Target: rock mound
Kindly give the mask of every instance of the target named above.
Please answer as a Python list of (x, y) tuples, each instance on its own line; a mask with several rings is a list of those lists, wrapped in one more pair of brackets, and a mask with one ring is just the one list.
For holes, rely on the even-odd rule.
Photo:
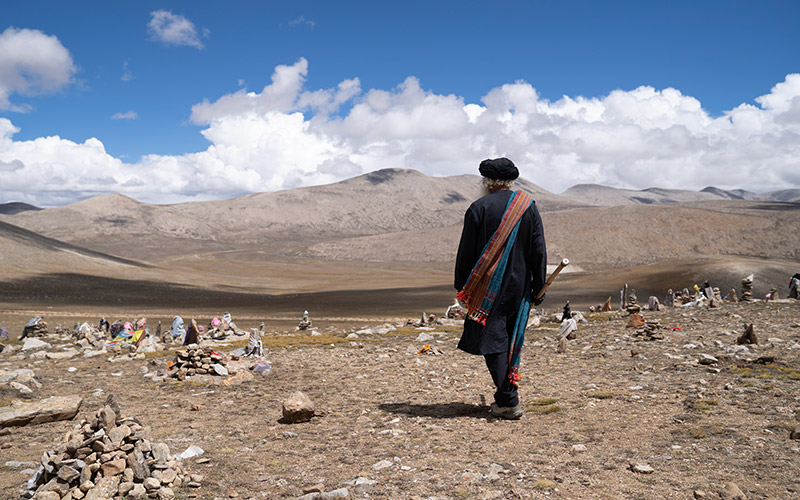
[(149, 436), (149, 429), (134, 417), (122, 417), (113, 396), (109, 396), (105, 406), (97, 412), (91, 420), (82, 419), (72, 431), (67, 432), (55, 449), (44, 452), (38, 469), (27, 482), (21, 497), (54, 500), (97, 500), (123, 497), (132, 500), (142, 500), (147, 497), (171, 500), (175, 495), (172, 488), (183, 486), (199, 486), (192, 476), (188, 475), (179, 462), (171, 457), (168, 446), (163, 443), (152, 443)]

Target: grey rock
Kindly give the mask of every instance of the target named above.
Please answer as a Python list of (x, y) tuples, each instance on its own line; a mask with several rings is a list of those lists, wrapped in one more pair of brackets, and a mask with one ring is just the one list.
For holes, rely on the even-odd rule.
[(328, 492), (322, 493), (319, 498), (326, 500), (331, 499), (350, 498), (349, 490), (346, 488), (341, 488)]
[(629, 469), (635, 473), (644, 474), (652, 474), (655, 470), (647, 464), (637, 463), (633, 463), (629, 465)]
[(373, 490), (377, 481), (373, 480), (363, 477), (358, 477), (353, 481), (354, 491), (357, 494), (362, 494), (367, 493)]
[(35, 350), (40, 349), (47, 349), (53, 347), (48, 343), (43, 341), (36, 338), (30, 338), (25, 340), (22, 348), (22, 352)]
[(222, 376), (226, 376), (229, 374), (228, 369), (220, 364), (214, 364), (212, 367), (213, 371), (218, 375)]
[(157, 463), (165, 463), (169, 460), (170, 456), (170, 451), (168, 445), (162, 442), (152, 445), (152, 451), (153, 457)]
[(135, 448), (132, 452), (127, 455), (127, 464), (133, 471), (134, 479), (139, 482), (143, 481), (150, 475), (150, 471), (143, 454), (139, 448)]

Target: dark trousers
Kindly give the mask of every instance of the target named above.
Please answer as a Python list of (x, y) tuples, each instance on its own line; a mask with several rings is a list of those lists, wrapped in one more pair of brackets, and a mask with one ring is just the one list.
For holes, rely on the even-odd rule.
[(494, 399), (498, 406), (505, 407), (512, 407), (519, 404), (518, 391), (517, 386), (511, 383), (508, 376), (509, 353), (488, 354), (484, 355), (487, 367), (497, 390), (494, 395)]

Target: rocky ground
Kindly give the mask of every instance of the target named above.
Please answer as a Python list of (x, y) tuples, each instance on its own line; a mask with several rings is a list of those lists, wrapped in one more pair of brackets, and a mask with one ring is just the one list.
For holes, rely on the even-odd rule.
[[(316, 336), (302, 332), (266, 336), (263, 345), (272, 370), (236, 385), (212, 384), (206, 379), (152, 382), (152, 373), (160, 363), (174, 358), (174, 350), (146, 354), (147, 359), (75, 356), (67, 359), (32, 358), (21, 351), (0, 353), (0, 371), (31, 369), (40, 385), (26, 400), (78, 394), (85, 399), (76, 419), (0, 429), (0, 498), (17, 498), (36, 463), (82, 418), (91, 418), (112, 393), (125, 415), (134, 416), (150, 428), (153, 441), (166, 443), (175, 454), (195, 444), (206, 452), (183, 462), (188, 470), (205, 478), (200, 488), (175, 488), (176, 498), (296, 498), (314, 490), (324, 492), (323, 498), (456, 499), (525, 499), (800, 498), (800, 440), (796, 430), (800, 408), (800, 301), (771, 303), (727, 304), (715, 309), (684, 308), (642, 313), (646, 321), (658, 320), (661, 327), (652, 341), (626, 327), (626, 313), (589, 314), (563, 353), (557, 353), (558, 322), (547, 322), (528, 332), (521, 390), (524, 417), (519, 421), (498, 420), (487, 413), (493, 389), (482, 359), (456, 350), (459, 327), (377, 329), (383, 321), (362, 325), (373, 329), (345, 338), (359, 327), (343, 326)], [(281, 423), (281, 403), (297, 390), (310, 396), (317, 415), (304, 424)], [(759, 345), (737, 346), (744, 323), (753, 323)], [(49, 353), (76, 346), (51, 334)], [(416, 354), (426, 343), (438, 348), (443, 354)], [(14, 391), (5, 388), (0, 405), (9, 405)], [(227, 353), (239, 344), (217, 347)]]

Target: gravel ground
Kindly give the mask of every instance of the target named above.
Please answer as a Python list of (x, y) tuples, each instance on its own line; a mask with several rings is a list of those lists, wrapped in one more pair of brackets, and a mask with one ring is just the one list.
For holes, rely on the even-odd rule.
[[(206, 476), (201, 489), (178, 489), (177, 498), (295, 498), (314, 486), (327, 493), (345, 487), (350, 498), (429, 499), (536, 499), (540, 498), (605, 499), (719, 498), (728, 483), (735, 483), (749, 499), (800, 498), (800, 441), (790, 438), (800, 412), (800, 302), (726, 304), (716, 309), (684, 308), (642, 313), (647, 321), (659, 320), (661, 340), (646, 340), (625, 326), (629, 318), (621, 313), (589, 315), (563, 353), (556, 350), (557, 322), (547, 322), (528, 332), (520, 394), (525, 415), (518, 421), (498, 420), (487, 413), (493, 388), (482, 359), (456, 350), (460, 328), (440, 325), (429, 331), (406, 327), (385, 334), (369, 333), (345, 339), (355, 328), (343, 328), (314, 337), (304, 333), (267, 336), (264, 357), (272, 363), (272, 372), (235, 386), (211, 385), (196, 381), (154, 383), (142, 373), (170, 357), (164, 352), (147, 355), (149, 360), (110, 361), (108, 356), (62, 360), (33, 360), (18, 353), (0, 353), (0, 370), (31, 368), (43, 386), (34, 397), (75, 394), (85, 397), (78, 420), (99, 409), (108, 394), (113, 392), (125, 415), (134, 416), (150, 427), (154, 440), (167, 442), (174, 454), (196, 444), (207, 452), (186, 462), (189, 470)], [(27, 477), (19, 472), (26, 467), (6, 462), (37, 462), (75, 422), (62, 421), (12, 428), (0, 440), (0, 498), (16, 498)], [(318, 416), (301, 424), (280, 424), (282, 401), (295, 391), (304, 391), (315, 404)], [(759, 346), (735, 345), (744, 323), (754, 323)], [(416, 354), (425, 342), (440, 348), (442, 355)], [(716, 363), (700, 364), (701, 353), (716, 357)], [(433, 335), (434, 340), (416, 341), (422, 332)], [(58, 337), (49, 336), (56, 352), (61, 347)], [(10, 391), (4, 390), (2, 404), (9, 404)]]

